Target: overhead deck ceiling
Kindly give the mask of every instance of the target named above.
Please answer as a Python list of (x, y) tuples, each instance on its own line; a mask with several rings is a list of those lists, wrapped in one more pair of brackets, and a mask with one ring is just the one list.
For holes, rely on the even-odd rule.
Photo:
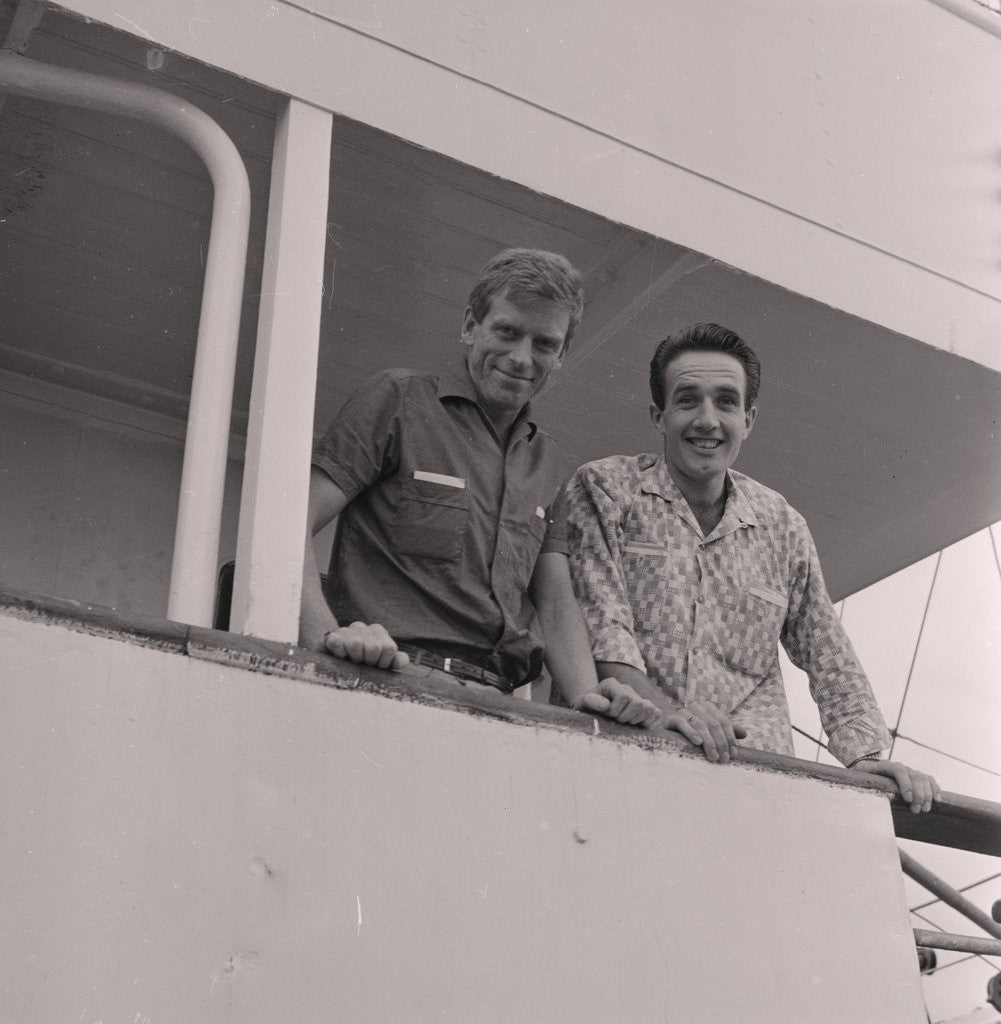
[[(650, 450), (657, 442), (648, 418), (647, 365), (657, 339), (686, 324), (710, 319), (734, 328), (759, 351), (764, 369), (758, 420), (737, 467), (783, 492), (811, 523), (833, 596), (845, 596), (1001, 518), (998, 426), (1001, 374), (784, 290), (658, 237), (643, 234), (345, 119), (335, 118), (316, 427), (320, 431), (353, 387), (374, 369), (387, 366), (441, 367), (459, 356), (458, 326), (477, 269), (498, 248), (515, 244), (560, 250), (585, 272), (588, 299), (583, 327), (558, 379), (538, 402), (538, 417), (577, 463), (612, 453)], [(142, 123), (10, 96), (0, 102), (0, 369), (184, 419), (190, 386), (211, 195), (207, 173), (184, 144)], [(251, 240), (235, 397), (234, 433), (246, 430), (274, 125), (285, 98), (120, 32), (50, 11), (25, 38), (28, 58), (163, 88), (200, 106), (224, 128), (245, 158), (253, 195)], [(9, 31), (14, 7), (0, 0), (0, 38)]]

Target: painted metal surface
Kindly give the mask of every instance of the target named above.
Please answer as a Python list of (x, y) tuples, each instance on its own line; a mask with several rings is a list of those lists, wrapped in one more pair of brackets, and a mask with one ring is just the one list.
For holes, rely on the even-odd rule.
[(313, 438), (313, 397), (316, 389), (329, 182), (331, 114), (292, 100), (279, 120), (276, 135), (260, 313), (243, 482), (231, 622), (232, 631), (283, 641), (297, 641), (303, 552), (305, 542), (309, 481), (309, 460)]
[(0, 767), (6, 780), (6, 816), (19, 824), (0, 838), (5, 874), (1, 984), (10, 1019), (256, 1021), (333, 1019), (358, 1021), (773, 1020), (916, 1022), (923, 1019), (914, 947), (885, 796), (879, 791), (746, 765), (714, 766), (673, 746), (649, 747), (585, 730), (533, 727), (352, 688), (332, 688), (256, 671), (220, 648), (188, 642), (188, 656), (176, 652), (177, 636), (156, 647), (43, 621), (2, 616), (0, 638), (5, 659)]

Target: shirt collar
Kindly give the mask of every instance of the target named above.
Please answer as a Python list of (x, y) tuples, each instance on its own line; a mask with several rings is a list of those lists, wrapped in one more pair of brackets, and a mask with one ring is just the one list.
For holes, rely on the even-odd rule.
[[(436, 394), (439, 400), (446, 398), (460, 398), (475, 404), (485, 419), (489, 419), (481, 405), (474, 385), (464, 360), (460, 368), (448, 368), (439, 377)], [(537, 424), (530, 418), (531, 412), (530, 404), (526, 404), (520, 411), (515, 421), (511, 436), (514, 437), (514, 431), (524, 427), (529, 440), (533, 439), (538, 429)]]
[(752, 504), (744, 490), (740, 485), (739, 474), (735, 474), (728, 470), (727, 474), (728, 486), (728, 495), (727, 512), (732, 508), (739, 522), (753, 527), (758, 525), (756, 514)]
[[(687, 508), (687, 502), (671, 475), (664, 458), (659, 455), (639, 455), (642, 474), (641, 489), (647, 493), (657, 494), (665, 500), (671, 502), (682, 501)], [(735, 520), (732, 529), (739, 525), (758, 526), (757, 517), (749, 499), (739, 484), (735, 474), (728, 470), (726, 475), (727, 501), (723, 517), (717, 531), (730, 516)]]

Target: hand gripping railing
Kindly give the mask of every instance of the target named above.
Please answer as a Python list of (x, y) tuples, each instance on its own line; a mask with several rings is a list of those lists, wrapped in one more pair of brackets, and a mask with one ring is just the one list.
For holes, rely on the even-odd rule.
[(214, 120), (177, 96), (156, 89), (62, 67), (36, 62), (9, 50), (0, 52), (0, 90), (41, 100), (98, 110), (155, 124), (185, 141), (203, 160), (214, 186), (213, 207), (186, 435), (167, 614), (168, 618), (200, 626), (211, 626), (229, 436), (232, 399), (249, 230), (250, 192), (246, 169), (234, 144)]

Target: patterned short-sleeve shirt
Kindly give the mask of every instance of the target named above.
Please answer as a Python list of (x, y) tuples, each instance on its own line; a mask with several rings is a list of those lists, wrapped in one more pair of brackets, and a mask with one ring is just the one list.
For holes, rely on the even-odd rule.
[(714, 531), (706, 537), (660, 456), (609, 457), (580, 467), (567, 486), (568, 538), (574, 585), (586, 619), (595, 660), (624, 663), (644, 672), (665, 694), (682, 705), (694, 700), (711, 702), (748, 730), (746, 746), (793, 754), (790, 716), (778, 659), (778, 645), (781, 641), (792, 662), (807, 672), (831, 751), (845, 764), (888, 747), (891, 740), (869, 684), (826, 591), (815, 549), (805, 520), (778, 494), (737, 471), (728, 473), (726, 510)]

